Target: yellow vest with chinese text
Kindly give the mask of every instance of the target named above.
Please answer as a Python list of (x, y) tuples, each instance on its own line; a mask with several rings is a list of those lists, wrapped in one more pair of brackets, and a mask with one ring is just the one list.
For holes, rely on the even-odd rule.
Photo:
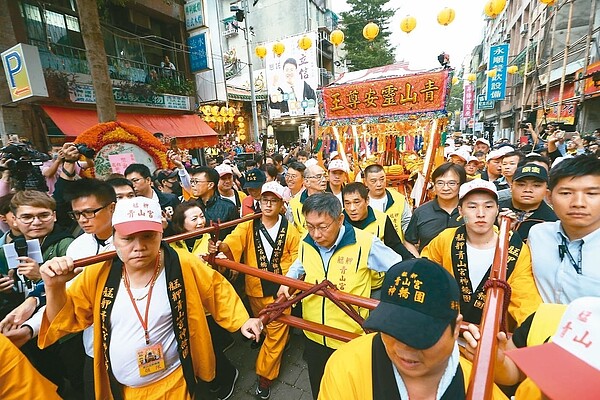
[[(308, 234), (301, 243), (298, 255), (306, 273), (305, 281), (312, 284), (317, 284), (326, 279), (333, 283), (339, 290), (363, 297), (369, 297), (371, 290), (371, 276), (367, 264), (372, 242), (372, 234), (353, 228), (350, 224), (344, 223), (345, 231), (340, 242), (332, 254), (327, 271), (325, 270), (321, 256), (312, 238)], [(359, 324), (358, 324), (329, 300), (317, 295), (311, 295), (303, 300), (303, 318), (307, 320), (362, 335), (363, 331)], [(305, 335), (311, 340), (330, 348), (337, 349), (343, 342), (325, 337), (305, 330)], [(354, 307), (364, 319), (368, 314), (368, 309)]]
[[(388, 215), (378, 210), (370, 208), (374, 214), (374, 218), (371, 223), (364, 228), (365, 231), (371, 233), (377, 237), (384, 243), (384, 235), (385, 227)], [(371, 271), (371, 286), (372, 290), (381, 288), (384, 279), (385, 273), (373, 271)]]
[(385, 212), (390, 218), (401, 240), (404, 241), (404, 234), (402, 228), (402, 216), (406, 202), (405, 196), (393, 189), (386, 189), (387, 203)]

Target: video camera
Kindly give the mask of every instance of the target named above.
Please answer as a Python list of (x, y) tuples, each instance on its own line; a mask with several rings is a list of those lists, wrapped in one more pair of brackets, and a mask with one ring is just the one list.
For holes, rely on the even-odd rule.
[(18, 190), (31, 189), (47, 191), (45, 180), (39, 168), (44, 162), (50, 160), (50, 156), (31, 147), (30, 145), (22, 143), (12, 143), (0, 149), (0, 159), (4, 160), (4, 165), (10, 172), (11, 177), (14, 181), (13, 186)]

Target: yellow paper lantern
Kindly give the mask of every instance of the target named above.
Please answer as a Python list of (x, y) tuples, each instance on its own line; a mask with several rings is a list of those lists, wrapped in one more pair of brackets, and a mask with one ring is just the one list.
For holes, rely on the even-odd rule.
[(401, 20), (400, 25), (401, 30), (406, 33), (409, 33), (416, 28), (416, 18), (413, 17), (409, 15), (408, 15), (403, 19)]
[(330, 35), (330, 42), (334, 44), (335, 46), (339, 46), (344, 40), (344, 34), (341, 30), (337, 29), (333, 31), (332, 31)]
[(303, 37), (298, 40), (298, 47), (303, 50), (305, 51), (309, 49), (312, 45), (312, 39), (305, 35)]
[(492, 78), (496, 77), (497, 73), (497, 70), (495, 69), (490, 70), (486, 71), (486, 73), (487, 77)]
[(437, 18), (439, 24), (446, 26), (450, 24), (455, 18), (455, 12), (452, 8), (446, 7), (438, 13)]
[(243, 122), (239, 122), (238, 125), (239, 128), (243, 128), (245, 127), (245, 123)]
[(236, 112), (236, 109), (233, 107), (229, 107), (227, 112), (228, 116), (232, 117), (235, 116)]
[(216, 106), (212, 106), (211, 110), (212, 114), (216, 116), (217, 114), (218, 116), (219, 110), (220, 110), (218, 106), (214, 105)]
[(238, 123), (239, 122), (243, 122), (244, 121), (244, 117), (241, 116), (237, 118)]
[(453, 77), (452, 80), (452, 85), (456, 85), (459, 81), (459, 78), (457, 77)]
[(547, 5), (547, 6), (551, 6), (554, 5), (555, 1), (556, 0), (540, 0), (540, 2)]
[(484, 7), (484, 12), (488, 17), (492, 18), (496, 18), (504, 9), (506, 5), (506, 0), (489, 0)]
[(226, 116), (228, 111), (226, 107), (221, 107), (219, 114), (223, 117)]
[(467, 80), (470, 82), (472, 82), (476, 81), (477, 77), (475, 73), (469, 73), (467, 76)]
[(280, 42), (276, 42), (275, 44), (274, 42), (272, 49), (274, 54), (278, 56), (278, 57), (282, 55), (283, 54), (285, 50), (285, 46), (284, 44)]
[(221, 116), (217, 116), (216, 118), (216, 122), (220, 123), (222, 122), (222, 118)]
[(203, 106), (201, 109), (202, 113), (206, 116), (210, 115), (211, 111), (211, 107), (209, 106)]
[(510, 74), (514, 74), (518, 72), (519, 69), (518, 66), (514, 65), (512, 65), (507, 68), (507, 72)]
[(238, 134), (244, 135), (243, 134), (245, 133), (245, 129), (243, 128), (241, 128), (237, 130)]
[(371, 22), (364, 26), (363, 31), (363, 35), (367, 40), (371, 41), (375, 39), (378, 35), (379, 33), (379, 29), (378, 25), (372, 22)]
[(240, 134), (239, 137), (239, 139), (243, 141), (244, 139), (245, 141), (246, 137), (244, 134)]
[(262, 45), (259, 45), (255, 47), (255, 54), (261, 59), (262, 59), (267, 55), (267, 51), (266, 47)]

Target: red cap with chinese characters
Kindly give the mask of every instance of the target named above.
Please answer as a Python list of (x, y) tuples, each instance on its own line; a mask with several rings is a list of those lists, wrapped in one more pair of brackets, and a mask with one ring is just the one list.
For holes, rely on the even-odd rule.
[(587, 400), (598, 399), (600, 394), (600, 297), (583, 297), (575, 300), (568, 306), (550, 343), (509, 351), (505, 354), (514, 361), (520, 369), (534, 381), (543, 393), (551, 399), (568, 399)]
[(144, 231), (150, 231), (163, 232), (162, 221), (162, 212), (158, 201), (140, 196), (129, 199), (122, 199), (117, 202), (114, 213), (112, 217), (112, 223), (115, 230), (121, 235), (128, 235)]

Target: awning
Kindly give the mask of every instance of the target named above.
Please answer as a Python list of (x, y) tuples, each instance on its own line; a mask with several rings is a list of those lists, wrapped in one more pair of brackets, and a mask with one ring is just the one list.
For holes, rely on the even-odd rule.
[[(116, 120), (141, 127), (152, 133), (160, 132), (177, 139), (178, 146), (186, 148), (197, 148), (216, 145), (218, 141), (218, 134), (197, 115), (161, 115), (118, 113)], [(77, 109), (52, 106), (42, 106), (42, 108), (65, 135), (69, 137), (76, 137), (81, 133), (98, 123), (97, 113), (93, 110)]]

